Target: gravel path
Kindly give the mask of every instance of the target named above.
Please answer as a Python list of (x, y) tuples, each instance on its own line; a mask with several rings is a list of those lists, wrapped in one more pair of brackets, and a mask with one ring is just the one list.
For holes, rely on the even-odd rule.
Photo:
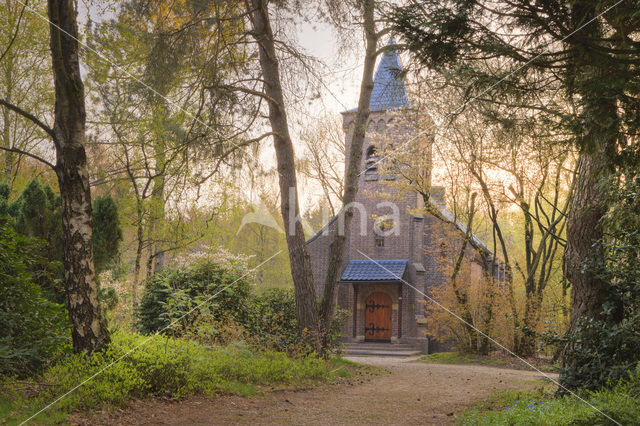
[(235, 396), (222, 396), (210, 398), (192, 398), (178, 402), (156, 400), (135, 402), (130, 409), (93, 418), (89, 422), (93, 424), (151, 425), (220, 424), (250, 423), (255, 424), (316, 424), (321, 425), (362, 424), (452, 424), (463, 410), (483, 400), (496, 391), (506, 389), (533, 389), (543, 384), (541, 373), (473, 365), (451, 365), (416, 362), (412, 359), (403, 359), (387, 357), (358, 357), (351, 360), (377, 366), (387, 370), (389, 374), (356, 376), (342, 383), (322, 386), (307, 390), (266, 392), (264, 397), (246, 398)]

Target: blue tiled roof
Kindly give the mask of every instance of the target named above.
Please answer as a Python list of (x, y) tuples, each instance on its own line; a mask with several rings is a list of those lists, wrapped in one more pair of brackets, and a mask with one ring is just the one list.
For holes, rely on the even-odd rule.
[(341, 277), (341, 281), (399, 281), (402, 277), (409, 261), (405, 260), (350, 260)]
[[(370, 104), (370, 111), (384, 111), (406, 107), (408, 104), (408, 96), (406, 90), (404, 78), (402, 74), (402, 68), (397, 50), (395, 49), (387, 49), (383, 53), (374, 76), (374, 86), (372, 92)], [(354, 108), (345, 112), (355, 112), (358, 108)], [(388, 44), (392, 46), (396, 44), (392, 41)]]

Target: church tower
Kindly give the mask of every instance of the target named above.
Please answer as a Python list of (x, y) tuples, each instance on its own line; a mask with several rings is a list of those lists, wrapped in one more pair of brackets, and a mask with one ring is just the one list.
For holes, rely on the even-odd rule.
[[(405, 144), (415, 147), (420, 139), (415, 124), (415, 112), (411, 109), (400, 59), (396, 49), (390, 48), (383, 52), (374, 76), (374, 84), (370, 104), (370, 117), (363, 147), (358, 186), (357, 204), (365, 207), (355, 211), (351, 227), (349, 259), (361, 259), (369, 256), (374, 259), (409, 259), (421, 257), (415, 238), (421, 238), (413, 232), (419, 227), (414, 225), (412, 218), (422, 206), (422, 198), (414, 191), (403, 190), (400, 183), (393, 174), (390, 165)], [(346, 152), (349, 152), (357, 108), (342, 112), (345, 135)], [(424, 143), (415, 154), (427, 159), (430, 165), (431, 153), (431, 143)], [(396, 216), (395, 223), (384, 219), (388, 216)], [(423, 172), (429, 180), (431, 172), (430, 167)], [(393, 40), (388, 46), (394, 46)]]
[[(422, 296), (403, 282), (410, 282), (414, 288), (423, 291), (425, 287), (425, 276), (422, 264), (424, 224), (422, 215), (417, 213), (421, 199), (416, 192), (400, 188), (386, 164), (391, 147), (398, 147), (415, 137), (410, 105), (399, 56), (396, 49), (388, 48), (382, 55), (376, 70), (370, 106), (370, 116), (362, 153), (357, 195), (343, 263), (341, 267), (341, 280), (338, 292), (338, 302), (341, 308), (351, 311), (352, 315), (343, 331), (348, 342), (385, 342), (410, 344), (424, 350), (426, 338), (416, 318), (423, 313)], [(308, 241), (317, 293), (322, 295), (333, 233), (339, 229), (340, 218), (336, 216), (317, 234)], [(346, 147), (349, 152), (357, 108), (342, 112)], [(430, 155), (430, 150), (424, 150), (420, 155)]]
[[(352, 207), (353, 213), (344, 259), (339, 272), (338, 305), (351, 314), (342, 329), (344, 340), (359, 347), (346, 350), (362, 351), (367, 345), (408, 352), (446, 349), (446, 345), (432, 339), (436, 330), (428, 330), (425, 318), (425, 304), (434, 290), (449, 283), (448, 267), (466, 235), (465, 228), (443, 204), (435, 202), (431, 185), (432, 139), (416, 125), (424, 118), (410, 104), (399, 56), (392, 42), (381, 56), (374, 78), (369, 121), (363, 146), (356, 200)], [(317, 294), (322, 295), (334, 233), (341, 230), (339, 215), (332, 219), (314, 236), (307, 241)], [(485, 251), (485, 257), (493, 255), (482, 242), (471, 233), (472, 244), (465, 250), (465, 262), (469, 283), (481, 283), (483, 278), (480, 251)], [(357, 108), (342, 112), (346, 147), (349, 152)], [(425, 210), (421, 193), (431, 193), (430, 208)]]

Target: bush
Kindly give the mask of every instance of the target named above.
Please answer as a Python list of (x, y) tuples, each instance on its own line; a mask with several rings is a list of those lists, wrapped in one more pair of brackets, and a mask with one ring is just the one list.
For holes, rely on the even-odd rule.
[(42, 243), (17, 234), (5, 218), (0, 220), (0, 374), (23, 376), (37, 372), (68, 349), (69, 341), (67, 314), (63, 306), (48, 301), (39, 287), (33, 283), (33, 278), (30, 272), (41, 260), (37, 254), (41, 249)]
[(621, 379), (626, 378), (636, 365), (640, 356), (640, 312), (636, 312), (633, 316), (623, 319), (620, 323), (603, 320), (585, 319), (580, 322), (576, 333), (565, 337), (564, 341), (566, 345), (564, 356), (565, 361), (570, 360), (562, 369), (561, 384), (571, 389), (597, 389), (615, 384)]
[[(233, 393), (250, 394), (256, 391), (255, 385), (271, 385), (278, 384), (299, 385), (330, 377), (330, 368), (326, 362), (310, 356), (297, 359), (288, 358), (285, 354), (266, 351), (255, 353), (242, 346), (216, 347), (205, 347), (189, 341), (159, 336), (146, 337), (121, 331), (113, 334), (111, 346), (103, 352), (91, 354), (74, 354), (47, 370), (40, 381), (31, 383), (32, 387), (40, 390), (37, 397), (29, 402), (30, 410), (35, 412), (59, 396), (64, 394), (95, 374), (101, 372), (84, 385), (76, 389), (56, 404), (56, 409), (68, 412), (85, 409), (96, 410), (106, 405), (122, 405), (131, 399), (150, 396), (181, 397), (199, 393), (207, 395), (218, 393)], [(25, 404), (24, 392), (8, 389), (7, 394), (13, 393), (14, 402)]]
[(547, 392), (539, 391), (533, 393), (529, 392), (509, 393), (498, 396), (498, 401), (494, 401), (491, 408), (497, 408), (497, 411), (486, 411), (484, 403), (465, 414), (459, 423), (463, 425), (532, 425), (536, 424), (553, 425), (592, 425), (615, 424), (608, 417), (612, 418), (619, 424), (638, 424), (640, 417), (640, 367), (635, 372), (611, 388), (580, 394), (587, 403), (572, 395), (556, 397)]
[[(139, 330), (145, 334), (160, 332), (176, 336), (181, 336), (192, 332), (197, 325), (209, 321), (220, 323), (231, 319), (240, 324), (246, 324), (248, 317), (248, 309), (250, 290), (244, 263), (240, 260), (226, 261), (202, 258), (189, 265), (180, 265), (174, 268), (166, 268), (148, 278), (145, 283), (145, 288), (137, 313)], [(177, 322), (169, 329), (167, 327), (173, 322)]]
[(114, 260), (118, 254), (121, 241), (123, 237), (117, 207), (115, 202), (111, 196), (107, 195), (96, 198), (93, 203), (93, 232), (92, 236), (94, 252), (94, 259), (96, 275), (105, 270), (110, 262)]
[(253, 296), (250, 305), (250, 319), (245, 326), (252, 337), (261, 346), (274, 350), (290, 352), (301, 345), (301, 339), (297, 325), (295, 297), (293, 289), (272, 288), (267, 290), (262, 294)]
[[(11, 216), (16, 232), (24, 236), (42, 240), (39, 251), (42, 260), (32, 268), (35, 283), (43, 289), (50, 300), (57, 303), (64, 303), (66, 296), (63, 280), (63, 250), (62, 203), (60, 195), (56, 195), (48, 183), (42, 183), (37, 179), (31, 180), (13, 203), (9, 202), (10, 190), (6, 184), (0, 184), (0, 216)], [(93, 242), (95, 269), (98, 274), (106, 269), (117, 256), (122, 238), (122, 234), (116, 205), (110, 195), (95, 198), (93, 205)], [(100, 297), (108, 303), (113, 299), (113, 295), (101, 290)]]

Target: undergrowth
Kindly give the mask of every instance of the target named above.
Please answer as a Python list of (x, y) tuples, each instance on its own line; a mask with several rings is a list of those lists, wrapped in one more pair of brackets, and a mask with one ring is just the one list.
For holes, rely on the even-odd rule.
[(584, 392), (578, 396), (568, 395), (557, 397), (550, 391), (541, 389), (534, 391), (503, 391), (465, 413), (458, 423), (463, 425), (613, 425), (617, 423), (627, 425), (640, 425), (640, 368), (628, 380), (622, 381), (614, 386), (596, 391)]
[[(85, 410), (95, 410), (112, 406), (122, 406), (132, 399), (152, 396), (178, 398), (196, 394), (210, 395), (218, 393), (230, 393), (248, 395), (258, 393), (261, 385), (305, 385), (318, 381), (344, 376), (345, 363), (324, 361), (312, 355), (300, 357), (290, 357), (283, 353), (268, 351), (254, 351), (242, 345), (231, 345), (224, 347), (207, 347), (193, 342), (167, 337), (153, 337), (140, 348), (134, 349), (150, 338), (136, 334), (119, 332), (114, 335), (109, 349), (101, 353), (72, 355), (48, 369), (38, 379), (22, 380), (9, 379), (1, 384), (0, 415), (7, 423), (18, 423), (34, 414), (62, 395), (71, 392), (35, 419), (38, 423), (57, 423), (63, 421), (68, 413)], [(88, 379), (85, 384), (73, 390), (78, 385)]]

